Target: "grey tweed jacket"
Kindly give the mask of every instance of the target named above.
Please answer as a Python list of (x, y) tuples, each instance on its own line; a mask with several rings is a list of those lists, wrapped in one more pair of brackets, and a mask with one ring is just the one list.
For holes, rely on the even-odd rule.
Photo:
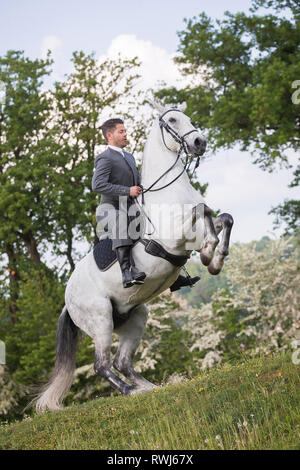
[(116, 209), (118, 206), (119, 196), (128, 196), (130, 199), (130, 187), (140, 185), (141, 179), (134, 157), (129, 153), (124, 151), (125, 159), (121, 154), (121, 153), (108, 147), (104, 152), (96, 156), (95, 161), (95, 168), (92, 180), (92, 190), (101, 194), (101, 204), (107, 203), (112, 204)]

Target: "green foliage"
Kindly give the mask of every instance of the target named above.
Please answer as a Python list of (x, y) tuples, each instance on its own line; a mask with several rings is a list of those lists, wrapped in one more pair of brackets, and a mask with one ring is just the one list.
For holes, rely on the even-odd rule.
[[(203, 13), (191, 20), (186, 20), (186, 30), (179, 32), (180, 44), (177, 62), (182, 65), (185, 74), (203, 74), (206, 81), (195, 88), (180, 91), (177, 96), (175, 89), (161, 91), (159, 95), (187, 101), (189, 113), (199, 126), (207, 128), (213, 148), (228, 147), (238, 141), (245, 151), (253, 142), (256, 150), (260, 152), (257, 162), (266, 168), (272, 166), (276, 159), (285, 159), (282, 150), (287, 146), (295, 150), (299, 148), (297, 121), (299, 117), (299, 105), (293, 104), (291, 98), (292, 92), (292, 82), (300, 76), (298, 40), (299, 36), (299, 24), (295, 16), (290, 19), (271, 15), (260, 16), (241, 13), (233, 14), (226, 12), (225, 19), (214, 22)], [(204, 106), (201, 102), (205, 96)]]
[(22, 398), (29, 392), (24, 385), (15, 382), (10, 375), (5, 369), (4, 366), (0, 366), (0, 422), (18, 418), (23, 417), (20, 409), (20, 405), (22, 402)]
[[(243, 352), (255, 347), (256, 341), (249, 337), (240, 335), (244, 328), (243, 322), (247, 315), (247, 311), (245, 308), (244, 310), (236, 308), (231, 305), (228, 305), (228, 301), (219, 299), (215, 301), (213, 305), (213, 311), (215, 315), (215, 320), (211, 320), (217, 328), (223, 333), (222, 338), (222, 343), (223, 361), (233, 363), (240, 360), (243, 355)], [(220, 297), (233, 297), (229, 290), (225, 291), (220, 290)]]
[[(46, 60), (32, 60), (24, 56), (24, 51), (8, 51), (6, 55), (0, 58), (0, 79), (6, 86), (5, 104), (0, 108), (0, 338), (7, 344), (7, 371), (14, 381), (25, 384), (43, 380), (53, 367), (56, 323), (64, 302), (64, 286), (80, 255), (74, 249), (74, 241), (86, 241), (90, 246), (97, 241), (95, 211), (98, 201), (91, 189), (91, 183), (95, 156), (104, 142), (101, 130), (104, 109), (113, 111), (124, 100), (128, 105), (124, 118), (130, 122), (139, 124), (139, 135), (130, 137), (137, 149), (145, 137), (144, 128), (135, 116), (138, 100), (132, 96), (132, 88), (138, 75), (137, 70), (139, 65), (137, 60), (109, 60), (99, 63), (92, 54), (85, 54), (81, 51), (72, 54), (73, 70), (62, 82), (56, 82), (53, 90), (43, 91), (44, 80), (50, 73), (52, 62), (49, 54)], [(80, 343), (78, 359), (79, 364), (91, 359), (90, 341), (86, 338)], [(51, 270), (48, 265), (50, 252), (59, 263)], [(57, 266), (69, 264), (62, 272)]]
[(219, 289), (225, 288), (227, 284), (226, 275), (226, 264), (218, 276), (212, 276), (204, 266), (200, 262), (200, 260), (195, 257), (190, 260), (187, 264), (187, 269), (191, 277), (198, 276), (200, 277), (200, 281), (195, 284), (193, 288), (185, 287), (180, 289), (176, 294), (185, 299), (186, 299), (189, 305), (194, 307), (198, 307), (202, 304), (210, 301), (212, 295)]
[(284, 233), (287, 235), (292, 235), (293, 233), (296, 235), (300, 228), (300, 200), (289, 200), (285, 199), (283, 203), (272, 209), (269, 213), (276, 216), (274, 223), (275, 227), (279, 227), (283, 222), (287, 225)]
[(188, 339), (188, 333), (181, 328), (174, 320), (171, 311), (170, 318), (165, 322), (169, 327), (169, 329), (163, 333), (160, 341), (157, 347), (157, 351), (159, 356), (154, 370), (147, 370), (144, 375), (149, 380), (159, 384), (168, 377), (175, 373), (178, 374), (185, 374), (193, 368), (193, 356), (187, 347)]
[(16, 322), (9, 325), (9, 313), (7, 306), (9, 299), (1, 298), (1, 309), (0, 313), (1, 335), (6, 344), (7, 354), (7, 368), (17, 381), (26, 384), (42, 379), (52, 366), (54, 361), (55, 341), (55, 334), (58, 317), (61, 312), (64, 301), (64, 288), (55, 276), (42, 268), (28, 267), (28, 271), (23, 273), (20, 281), (21, 287), (16, 305), (19, 313)]
[[(265, 170), (272, 171), (278, 164), (288, 166), (287, 150), (299, 151), (300, 145), (299, 130), (300, 108), (297, 85), (300, 75), (300, 52), (299, 47), (300, 25), (300, 7), (298, 1), (258, 0), (253, 2), (252, 14), (225, 12), (224, 19), (214, 21), (204, 13), (185, 21), (185, 30), (179, 32), (179, 54), (175, 59), (183, 73), (193, 78), (192, 84), (182, 91), (174, 88), (160, 90), (156, 95), (166, 102), (179, 102), (186, 101), (188, 113), (198, 127), (206, 129), (211, 149), (230, 148), (238, 144), (243, 151), (250, 150), (255, 157), (254, 162)], [(277, 214), (293, 229), (299, 212), (295, 201), (278, 208)], [(264, 7), (278, 14), (269, 13), (262, 15), (257, 11), (259, 7)], [(298, 168), (295, 173), (295, 185), (299, 185)], [(285, 215), (291, 210), (290, 216)]]

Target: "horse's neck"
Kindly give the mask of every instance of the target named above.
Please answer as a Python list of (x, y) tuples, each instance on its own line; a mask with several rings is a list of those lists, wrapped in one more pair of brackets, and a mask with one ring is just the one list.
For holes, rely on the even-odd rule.
[[(145, 204), (144, 208), (146, 212), (150, 217), (154, 227), (159, 228), (159, 230), (154, 230), (150, 237), (159, 241), (172, 252), (176, 253), (181, 244), (181, 240), (162, 235), (168, 233), (171, 218), (177, 225), (182, 223), (182, 215), (187, 216), (191, 213), (192, 207), (203, 201), (201, 195), (195, 190), (191, 184), (188, 176), (185, 171), (176, 181), (172, 182), (183, 170), (183, 165), (180, 158), (172, 170), (153, 187), (154, 190), (169, 183), (172, 183), (167, 187), (158, 191), (150, 192), (145, 192)], [(177, 154), (167, 149), (161, 141), (160, 130), (158, 126), (154, 126), (150, 134), (145, 147), (143, 156), (142, 173), (142, 184), (145, 190), (150, 186), (165, 172), (172, 166), (176, 159)]]

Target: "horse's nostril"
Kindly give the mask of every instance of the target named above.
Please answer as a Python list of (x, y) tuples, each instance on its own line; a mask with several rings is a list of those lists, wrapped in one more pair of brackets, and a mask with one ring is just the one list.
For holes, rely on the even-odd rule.
[(194, 143), (196, 147), (197, 148), (202, 150), (204, 149), (205, 151), (206, 145), (206, 141), (205, 139), (201, 139), (197, 137), (194, 142)]

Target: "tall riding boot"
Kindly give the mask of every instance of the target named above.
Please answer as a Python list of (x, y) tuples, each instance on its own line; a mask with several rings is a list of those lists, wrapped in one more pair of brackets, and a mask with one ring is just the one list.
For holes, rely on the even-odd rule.
[(130, 255), (131, 246), (120, 246), (115, 249), (122, 273), (123, 288), (127, 288), (133, 286), (133, 280), (131, 272)]
[(136, 268), (134, 260), (132, 255), (132, 251), (130, 252), (131, 268), (131, 272), (134, 284), (144, 284), (144, 279), (146, 278), (146, 274), (145, 273), (138, 270), (138, 268)]

